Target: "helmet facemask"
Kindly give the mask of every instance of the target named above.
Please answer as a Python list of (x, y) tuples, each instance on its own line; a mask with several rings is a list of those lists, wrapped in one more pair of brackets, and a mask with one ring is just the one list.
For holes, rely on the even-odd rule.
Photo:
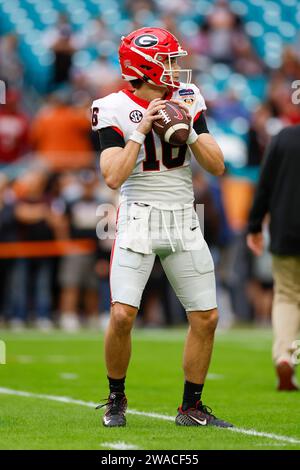
[[(182, 57), (187, 56), (187, 51), (175, 51), (177, 52), (165, 53), (157, 53), (154, 60), (158, 64), (163, 68), (163, 72), (160, 78), (161, 83), (170, 87), (175, 88), (180, 88), (180, 81), (188, 85), (191, 83), (192, 69), (183, 69), (179, 68), (174, 69), (172, 65), (172, 59), (176, 59)], [(185, 77), (180, 80), (179, 78), (180, 74), (186, 74)], [(162, 59), (167, 58), (167, 61)]]

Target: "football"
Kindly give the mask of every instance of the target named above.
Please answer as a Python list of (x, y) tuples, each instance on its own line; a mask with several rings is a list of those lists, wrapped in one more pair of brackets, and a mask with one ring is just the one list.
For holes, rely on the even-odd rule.
[(166, 102), (166, 107), (157, 113), (161, 115), (161, 119), (154, 121), (153, 125), (153, 129), (160, 137), (164, 141), (176, 146), (180, 146), (185, 144), (188, 138), (190, 131), (190, 122), (186, 112), (175, 103), (171, 102)]

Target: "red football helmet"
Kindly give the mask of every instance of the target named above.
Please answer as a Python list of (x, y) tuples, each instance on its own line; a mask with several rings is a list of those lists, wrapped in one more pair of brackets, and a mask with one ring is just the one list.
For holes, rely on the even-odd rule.
[[(172, 64), (171, 59), (188, 55), (186, 51), (183, 50), (175, 36), (166, 30), (159, 28), (141, 28), (122, 38), (119, 50), (119, 59), (123, 78), (128, 81), (137, 79), (141, 79), (148, 83), (160, 86), (164, 85), (173, 88), (180, 88), (180, 81), (174, 81), (174, 72), (175, 76), (179, 72), (172, 68)], [(183, 83), (190, 83), (191, 79), (191, 69), (179, 69), (180, 73), (185, 72), (187, 76)], [(166, 57), (168, 60), (166, 69), (165, 65)]]

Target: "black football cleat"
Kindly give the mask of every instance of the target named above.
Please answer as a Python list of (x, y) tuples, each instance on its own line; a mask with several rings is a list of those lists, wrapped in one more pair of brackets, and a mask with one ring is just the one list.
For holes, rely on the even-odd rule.
[(207, 406), (203, 405), (201, 401), (198, 401), (195, 408), (190, 408), (185, 411), (182, 410), (182, 406), (178, 408), (178, 414), (175, 420), (175, 424), (182, 426), (215, 426), (224, 428), (233, 427), (233, 425), (229, 423), (218, 418), (212, 414), (212, 410)]
[(127, 407), (127, 401), (126, 396), (122, 393), (115, 393), (113, 392), (109, 395), (107, 403), (97, 406), (96, 409), (99, 409), (105, 406), (107, 407), (105, 414), (104, 414), (102, 422), (105, 427), (119, 427), (126, 426), (126, 417), (125, 415)]

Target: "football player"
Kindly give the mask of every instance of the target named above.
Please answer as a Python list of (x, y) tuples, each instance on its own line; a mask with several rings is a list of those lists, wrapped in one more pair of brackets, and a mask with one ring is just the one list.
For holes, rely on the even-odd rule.
[[(184, 350), (183, 365), (185, 381), (183, 399), (175, 420), (177, 425), (231, 427), (231, 424), (214, 416), (211, 409), (202, 403), (201, 396), (211, 357), (215, 330), (218, 318), (214, 269), (212, 257), (202, 235), (197, 215), (193, 207), (194, 200), (190, 162), (192, 153), (202, 168), (214, 175), (222, 175), (224, 168), (223, 154), (215, 140), (209, 133), (204, 116), (205, 102), (197, 86), (191, 83), (191, 69), (181, 70), (177, 60), (187, 55), (173, 35), (166, 30), (158, 28), (141, 28), (122, 38), (119, 50), (119, 57), (123, 78), (131, 83), (133, 90), (124, 90), (94, 101), (92, 107), (92, 127), (99, 132), (101, 149), (100, 168), (106, 183), (112, 189), (120, 189), (120, 203), (118, 213), (117, 234), (111, 256), (110, 280), (111, 284), (111, 316), (105, 339), (105, 356), (110, 392), (103, 419), (104, 427), (125, 426), (127, 401), (125, 394), (125, 378), (131, 354), (131, 332), (139, 307), (142, 294), (152, 269), (155, 257), (159, 256), (164, 270), (177, 296), (186, 310), (189, 326)], [(175, 147), (161, 140), (152, 130), (153, 122), (161, 118), (159, 111), (164, 109), (166, 100), (172, 100), (187, 112), (191, 120), (191, 129), (186, 145)]]

